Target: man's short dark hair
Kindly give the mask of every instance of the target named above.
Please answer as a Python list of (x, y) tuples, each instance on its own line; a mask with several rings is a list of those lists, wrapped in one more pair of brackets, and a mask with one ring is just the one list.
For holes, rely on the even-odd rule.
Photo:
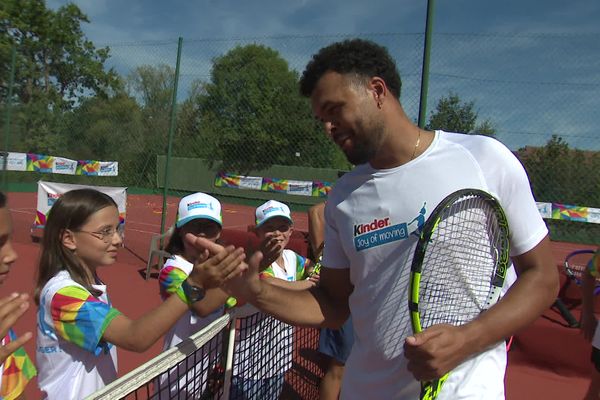
[(323, 48), (316, 53), (308, 64), (300, 80), (300, 91), (303, 96), (310, 97), (318, 81), (326, 72), (331, 71), (343, 74), (355, 74), (361, 77), (369, 78), (377, 76), (383, 79), (392, 94), (399, 99), (401, 90), (401, 79), (397, 70), (395, 62), (388, 52), (386, 48), (371, 41), (360, 39), (353, 39), (335, 43)]

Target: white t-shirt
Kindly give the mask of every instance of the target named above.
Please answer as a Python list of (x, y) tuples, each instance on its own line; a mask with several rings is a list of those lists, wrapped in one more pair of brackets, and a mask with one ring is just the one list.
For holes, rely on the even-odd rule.
[(45, 397), (51, 400), (82, 399), (102, 388), (117, 378), (117, 354), (115, 346), (102, 340), (103, 333), (114, 317), (120, 314), (116, 309), (112, 308), (104, 285), (92, 285), (102, 293), (97, 299), (81, 285), (72, 280), (68, 272), (63, 270), (48, 281), (41, 291), (38, 313), (36, 358), (38, 369), (38, 384)]
[[(194, 393), (202, 393), (206, 388), (207, 375), (210, 369), (204, 369), (202, 374), (198, 375), (192, 364), (188, 365), (193, 361), (189, 360), (159, 376), (159, 387), (165, 390), (160, 393), (161, 397), (169, 397), (166, 392), (167, 387), (173, 397), (183, 398)], [(224, 306), (217, 309), (206, 317), (200, 317), (190, 310), (185, 313), (168, 332), (165, 336), (163, 350), (171, 348), (198, 332), (223, 315)], [(188, 277), (193, 268), (193, 263), (178, 255), (172, 255), (165, 263), (159, 274), (159, 281), (161, 296), (164, 301), (170, 294), (169, 289), (180, 286), (182, 281)], [(219, 354), (205, 354), (203, 361), (203, 365), (208, 365), (211, 361), (216, 362)], [(169, 388), (168, 382), (173, 382)], [(185, 377), (186, 371), (189, 371)]]
[[(222, 315), (224, 311), (224, 306), (219, 308), (209, 315), (205, 317), (199, 317), (191, 311), (187, 311), (168, 332), (165, 336), (163, 351), (175, 346), (185, 339), (189, 337), (207, 326)], [(187, 278), (193, 269), (193, 264), (177, 254), (167, 259), (159, 274), (159, 282), (162, 299), (168, 298), (167, 286), (174, 285), (180, 285), (183, 280)]]
[[(239, 338), (234, 355), (234, 363), (233, 374), (246, 379), (259, 379), (272, 377), (284, 373), (292, 367), (293, 331), (291, 326), (259, 311), (253, 305), (247, 304), (239, 308), (238, 315), (248, 316), (245, 320), (248, 325), (240, 327)], [(282, 267), (275, 262), (261, 273), (261, 276), (267, 276), (292, 282), (302, 279), (305, 274), (305, 269), (308, 263), (307, 259), (288, 249), (284, 249), (282, 255), (284, 261)]]
[[(418, 399), (420, 386), (407, 369), (407, 361), (403, 354), (404, 339), (412, 333), (408, 309), (408, 285), (411, 261), (420, 229), (437, 204), (450, 193), (463, 188), (475, 188), (487, 191), (498, 198), (508, 218), (510, 229), (511, 256), (520, 255), (530, 250), (546, 236), (547, 229), (536, 207), (525, 171), (520, 163), (504, 145), (492, 138), (436, 131), (434, 140), (426, 151), (414, 160), (393, 169), (377, 170), (366, 164), (358, 166), (339, 180), (330, 195), (325, 209), (326, 227), (323, 265), (332, 268), (348, 268), (354, 289), (349, 301), (355, 334), (355, 343), (346, 365), (342, 388), (342, 399)], [(499, 343), (496, 347), (462, 364), (451, 373), (437, 399), (504, 399), (505, 343)]]

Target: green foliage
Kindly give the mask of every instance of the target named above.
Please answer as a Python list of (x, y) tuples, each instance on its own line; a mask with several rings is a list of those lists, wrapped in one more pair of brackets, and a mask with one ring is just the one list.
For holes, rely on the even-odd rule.
[(440, 129), (451, 132), (479, 134), (487, 136), (495, 136), (495, 129), (489, 119), (477, 125), (478, 114), (475, 110), (475, 101), (463, 102), (457, 94), (450, 92), (448, 96), (440, 99), (437, 104), (435, 110), (432, 110), (426, 129), (431, 130)]
[(86, 39), (81, 29), (81, 23), (89, 22), (87, 17), (75, 4), (68, 4), (55, 11), (47, 9), (44, 0), (4, 0), (0, 5), (0, 50), (3, 56), (0, 63), (2, 73), (1, 96), (5, 96), (7, 72), (10, 68), (8, 55), (13, 44), (17, 46), (17, 71), (14, 92), (20, 103), (26, 104), (35, 99), (36, 92), (58, 95), (47, 97), (48, 101), (67, 101), (72, 107), (82, 95), (103, 94), (117, 83), (117, 77), (113, 70), (105, 71), (104, 64), (109, 55), (108, 48), (96, 49), (92, 42)]
[[(550, 202), (589, 207), (600, 207), (600, 152), (585, 151), (574, 149), (570, 149), (568, 143), (559, 136), (553, 135), (544, 147), (538, 148), (527, 147), (519, 150), (517, 154), (527, 171), (535, 198), (542, 202)], [(597, 244), (600, 227), (596, 224), (554, 220), (549, 220), (548, 224), (553, 240), (561, 240)]]
[(544, 201), (595, 207), (600, 206), (600, 152), (586, 152), (576, 149), (570, 149), (568, 143), (559, 136), (554, 135), (543, 148), (525, 148), (519, 150), (518, 155), (528, 172), (534, 194), (539, 201)]
[(5, 0), (0, 3), (0, 98), (5, 101), (8, 91), (11, 52), (14, 45), (16, 49), (15, 79), (13, 89), (13, 115), (10, 144), (23, 151), (51, 154), (65, 154), (65, 139), (59, 134), (65, 130), (63, 114), (72, 110), (87, 97), (94, 96), (105, 97), (120, 86), (116, 72), (104, 69), (104, 63), (110, 54), (108, 48), (96, 49), (92, 42), (86, 39), (81, 29), (81, 23), (87, 23), (88, 19), (74, 4), (68, 4), (55, 11), (46, 8), (45, 2), (41, 0)]
[(323, 133), (321, 128), (311, 116), (308, 101), (298, 94), (298, 73), (290, 70), (288, 64), (275, 50), (259, 45), (250, 45), (236, 48), (215, 60), (210, 81), (203, 88), (203, 92), (196, 97), (200, 116), (197, 133), (210, 151), (207, 155), (210, 162), (222, 162), (225, 169), (242, 173), (266, 168), (274, 164), (322, 167), (330, 165), (336, 149)]

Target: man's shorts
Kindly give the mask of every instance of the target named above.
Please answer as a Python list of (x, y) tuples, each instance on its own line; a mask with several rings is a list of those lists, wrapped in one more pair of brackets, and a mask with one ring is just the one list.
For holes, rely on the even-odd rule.
[(339, 329), (322, 328), (320, 333), (319, 348), (320, 352), (333, 358), (343, 364), (345, 364), (353, 345), (354, 340), (352, 322), (351, 316)]

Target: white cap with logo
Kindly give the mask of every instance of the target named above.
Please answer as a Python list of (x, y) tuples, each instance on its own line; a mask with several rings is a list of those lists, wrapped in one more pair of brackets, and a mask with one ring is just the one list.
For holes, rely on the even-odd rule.
[(269, 219), (276, 217), (284, 217), (292, 223), (291, 214), (289, 207), (285, 204), (274, 200), (270, 200), (260, 206), (256, 210), (256, 226), (260, 226)]
[(177, 214), (176, 225), (179, 228), (192, 220), (201, 218), (211, 220), (216, 222), (222, 227), (222, 221), (221, 204), (217, 199), (207, 194), (198, 192), (184, 197), (180, 201)]

